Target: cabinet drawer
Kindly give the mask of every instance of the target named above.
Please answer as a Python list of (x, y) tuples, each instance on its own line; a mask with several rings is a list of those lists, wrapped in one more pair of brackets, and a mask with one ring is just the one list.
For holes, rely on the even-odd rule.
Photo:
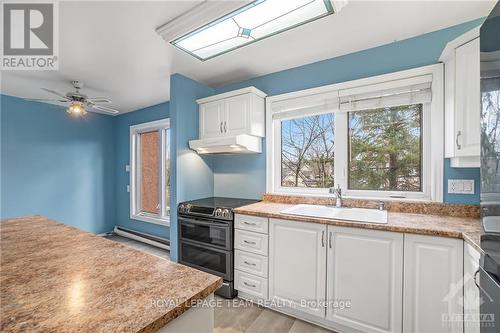
[(239, 291), (244, 292), (262, 299), (267, 299), (268, 289), (268, 281), (267, 279), (250, 274), (236, 270), (235, 271), (235, 288)]
[(252, 231), (265, 234), (268, 234), (268, 218), (253, 216), (243, 215), (237, 214), (235, 217), (235, 228), (245, 230)]
[(238, 250), (235, 250), (235, 269), (239, 270), (266, 278), (268, 277), (268, 258), (264, 256)]
[(254, 253), (259, 254), (264, 256), (268, 256), (268, 235), (262, 234), (241, 230), (235, 230), (235, 249), (237, 249)]

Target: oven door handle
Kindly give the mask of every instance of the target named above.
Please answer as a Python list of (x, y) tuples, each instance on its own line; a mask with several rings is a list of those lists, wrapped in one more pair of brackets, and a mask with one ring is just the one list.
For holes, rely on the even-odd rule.
[(473, 276), (473, 280), (475, 284), (478, 289), (481, 289), (479, 285), (477, 280), (477, 276), (480, 272), (480, 269), (477, 269)]
[(183, 225), (189, 225), (194, 226), (192, 225), (212, 226), (221, 227), (225, 228), (229, 227), (229, 224), (222, 222), (215, 221), (213, 222), (206, 222), (194, 219), (187, 218), (183, 217), (179, 217), (179, 222)]

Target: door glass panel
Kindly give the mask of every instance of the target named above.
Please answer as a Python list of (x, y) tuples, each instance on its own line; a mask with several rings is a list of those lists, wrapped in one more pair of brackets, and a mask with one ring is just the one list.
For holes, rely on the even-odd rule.
[(154, 214), (159, 214), (159, 210), (160, 206), (159, 201), (159, 193), (158, 189), (159, 183), (159, 172), (160, 152), (159, 148), (160, 144), (160, 131), (151, 131), (151, 132), (140, 133), (140, 157), (141, 163), (140, 167), (141, 173), (141, 186), (140, 203), (141, 211)]
[(228, 268), (226, 264), (226, 260), (229, 252), (221, 252), (205, 248), (202, 248), (195, 245), (183, 243), (181, 244), (182, 250), (182, 261), (201, 267), (208, 269), (214, 272), (218, 272), (222, 275), (228, 274)]

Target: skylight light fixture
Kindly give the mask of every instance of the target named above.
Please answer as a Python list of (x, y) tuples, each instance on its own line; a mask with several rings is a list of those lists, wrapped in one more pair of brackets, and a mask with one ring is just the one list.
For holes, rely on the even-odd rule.
[(193, 31), (175, 39), (170, 43), (201, 60), (206, 60), (246, 45), (334, 13), (339, 11), (346, 1), (318, 0), (257, 0), (218, 19), (202, 26)]

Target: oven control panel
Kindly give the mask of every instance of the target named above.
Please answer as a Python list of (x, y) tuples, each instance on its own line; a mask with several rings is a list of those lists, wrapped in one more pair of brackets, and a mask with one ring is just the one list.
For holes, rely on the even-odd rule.
[(233, 214), (231, 209), (218, 207), (214, 208), (207, 207), (195, 206), (188, 204), (184, 204), (180, 203), (178, 207), (178, 213), (180, 214), (197, 216), (210, 217), (227, 220), (233, 220)]

